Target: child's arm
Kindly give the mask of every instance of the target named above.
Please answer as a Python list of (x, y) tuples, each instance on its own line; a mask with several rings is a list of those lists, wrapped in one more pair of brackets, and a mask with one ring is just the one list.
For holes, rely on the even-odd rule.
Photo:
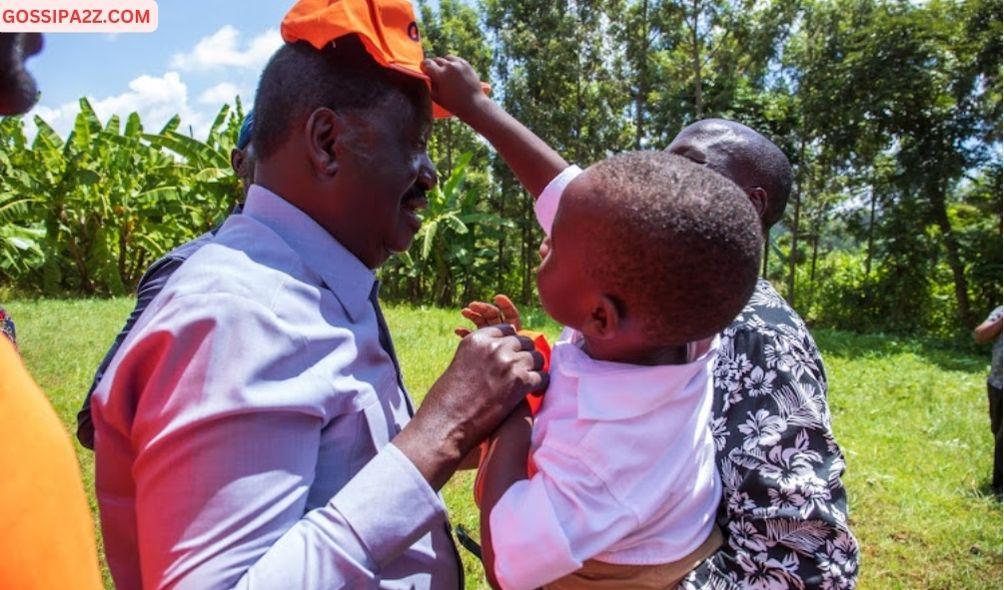
[(527, 478), (527, 458), (530, 450), (531, 422), (529, 406), (522, 402), (489, 440), (489, 450), (481, 468), (482, 495), (480, 505), (480, 525), (484, 565), (487, 578), (492, 587), (496, 589), (500, 587), (495, 577), (494, 561), (495, 557), (491, 537), (490, 515), (492, 510), (506, 491), (516, 482)]
[(536, 199), (552, 179), (569, 167), (568, 163), (552, 148), (483, 93), (478, 76), (471, 66), (462, 58), (451, 56), (423, 61), (422, 68), (431, 79), (433, 99), (489, 141), (517, 177), (522, 186)]
[[(482, 553), (488, 580), (496, 588), (538, 588), (581, 568), (585, 561), (599, 554), (639, 527), (639, 521), (635, 508), (612, 491), (616, 483), (599, 475), (614, 457), (604, 457), (601, 448), (579, 436), (562, 436), (561, 426), (552, 421), (541, 443), (529, 458), (532, 430), (526, 405), (520, 405), (489, 440), (489, 451), (479, 471), (476, 496), (480, 498)], [(527, 478), (527, 462), (532, 459), (535, 469), (534, 476)], [(638, 457), (621, 463), (638, 466)]]

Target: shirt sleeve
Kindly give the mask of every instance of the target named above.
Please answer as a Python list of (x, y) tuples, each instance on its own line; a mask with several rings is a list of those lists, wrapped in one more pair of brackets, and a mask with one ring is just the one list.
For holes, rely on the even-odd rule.
[(680, 588), (687, 590), (706, 587), (744, 587), (757, 584), (759, 572), (769, 570), (783, 587), (802, 588), (853, 587), (858, 572), (858, 545), (848, 526), (846, 490), (841, 480), (846, 464), (831, 430), (824, 376), (815, 363), (819, 356), (794, 339), (760, 330), (739, 330), (723, 340), (722, 354), (715, 369), (716, 406), (712, 422), (723, 492), (718, 521), (727, 539), (721, 549), (689, 575)]
[(77, 415), (77, 427), (76, 436), (83, 447), (90, 449), (94, 449), (94, 429), (91, 413), (91, 398), (95, 389), (107, 370), (112, 360), (140, 317), (156, 296), (163, 288), (170, 276), (180, 267), (184, 260), (175, 258), (165, 258), (154, 263), (141, 279), (137, 289), (136, 305), (96, 370), (92, 383), (86, 395), (82, 406)]
[(986, 319), (985, 322), (991, 322), (996, 320), (1001, 317), (1002, 313), (1004, 313), (1004, 306), (999, 306), (995, 309), (994, 309)]
[[(390, 443), (355, 474), (327, 504), (307, 512), (307, 497), (315, 473), (321, 434), (327, 420), (323, 409), (328, 381), (312, 373), (298, 337), (287, 335), (274, 313), (256, 303), (225, 294), (171, 300), (150, 319), (114, 369), (112, 396), (120, 386), (141, 390), (128, 437), (135, 454), (130, 473), (118, 475), (135, 483), (136, 536), (144, 587), (190, 589), (294, 587), (308, 589), (376, 587), (382, 568), (445, 518), (444, 505), (411, 462)], [(129, 533), (105, 530), (121, 538)], [(350, 334), (343, 345), (351, 346)]]
[(565, 189), (578, 175), (582, 173), (582, 169), (575, 165), (571, 165), (551, 180), (535, 202), (535, 213), (540, 225), (547, 235), (550, 235), (551, 230), (561, 197)]
[(582, 567), (584, 561), (600, 553), (635, 529), (639, 522), (632, 509), (616, 499), (602, 479), (591, 471), (585, 463), (569, 454), (547, 447), (546, 443), (533, 454), (538, 471), (531, 479), (518, 482), (509, 488), (498, 501), (489, 516), (496, 577), (502, 588), (509, 590), (537, 588), (577, 570)]

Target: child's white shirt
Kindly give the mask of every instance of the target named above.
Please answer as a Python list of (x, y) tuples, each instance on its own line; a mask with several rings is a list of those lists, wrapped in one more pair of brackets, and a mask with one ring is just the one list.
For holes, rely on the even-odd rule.
[[(618, 564), (661, 564), (676, 561), (691, 553), (708, 537), (714, 525), (721, 485), (715, 462), (714, 442), (709, 426), (713, 394), (712, 370), (720, 343), (716, 337), (696, 350), (685, 365), (642, 366), (593, 360), (581, 350), (581, 334), (567, 327), (552, 350), (550, 384), (532, 430), (531, 458), (538, 472), (530, 479), (515, 483), (500, 499), (490, 514), (496, 577), (504, 589), (533, 589), (579, 569), (587, 558)], [(537, 201), (537, 217), (548, 234), (562, 189), (581, 171), (573, 167), (555, 178)]]

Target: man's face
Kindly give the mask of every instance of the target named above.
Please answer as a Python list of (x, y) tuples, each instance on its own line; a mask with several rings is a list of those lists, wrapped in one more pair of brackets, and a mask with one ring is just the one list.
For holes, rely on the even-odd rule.
[(0, 35), (0, 115), (17, 115), (28, 111), (36, 103), (38, 91), (34, 80), (25, 68), (25, 59), (41, 51), (43, 44), (42, 36), (37, 33), (10, 33)]
[(437, 176), (427, 150), (432, 121), (430, 104), (419, 110), (403, 97), (391, 97), (386, 107), (371, 115), (368, 123), (353, 143), (354, 147), (341, 162), (340, 169), (351, 203), (353, 228), (347, 228), (355, 237), (355, 253), (368, 267), (376, 268), (393, 254), (407, 250), (421, 224), (418, 211), (427, 205), (425, 193), (437, 184)]

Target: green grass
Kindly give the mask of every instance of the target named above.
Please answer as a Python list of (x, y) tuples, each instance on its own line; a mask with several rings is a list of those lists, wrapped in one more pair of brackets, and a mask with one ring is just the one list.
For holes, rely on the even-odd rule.
[[(992, 447), (988, 424), (985, 389), (986, 356), (969, 356), (931, 343), (880, 336), (863, 336), (821, 330), (816, 334), (827, 362), (834, 427), (849, 464), (845, 482), (849, 490), (852, 526), (863, 547), (861, 589), (985, 589), (1002, 587), (1002, 505), (988, 492)], [(95, 368), (132, 307), (131, 299), (109, 300), (18, 300), (5, 302), (17, 322), (20, 345), (30, 371), (48, 396), (69, 429), (75, 425), (75, 414)], [(456, 313), (435, 309), (387, 306), (387, 313), (410, 391), (420, 400), (448, 363), (456, 344), (451, 328), (459, 324)], [(477, 514), (470, 495), (472, 476), (467, 472), (454, 478), (444, 491), (453, 522), (477, 531)], [(90, 451), (77, 447), (83, 477), (97, 519), (93, 493), (93, 459)], [(480, 566), (463, 551), (469, 588), (482, 588)], [(554, 336), (557, 327), (548, 322), (545, 329)]]

